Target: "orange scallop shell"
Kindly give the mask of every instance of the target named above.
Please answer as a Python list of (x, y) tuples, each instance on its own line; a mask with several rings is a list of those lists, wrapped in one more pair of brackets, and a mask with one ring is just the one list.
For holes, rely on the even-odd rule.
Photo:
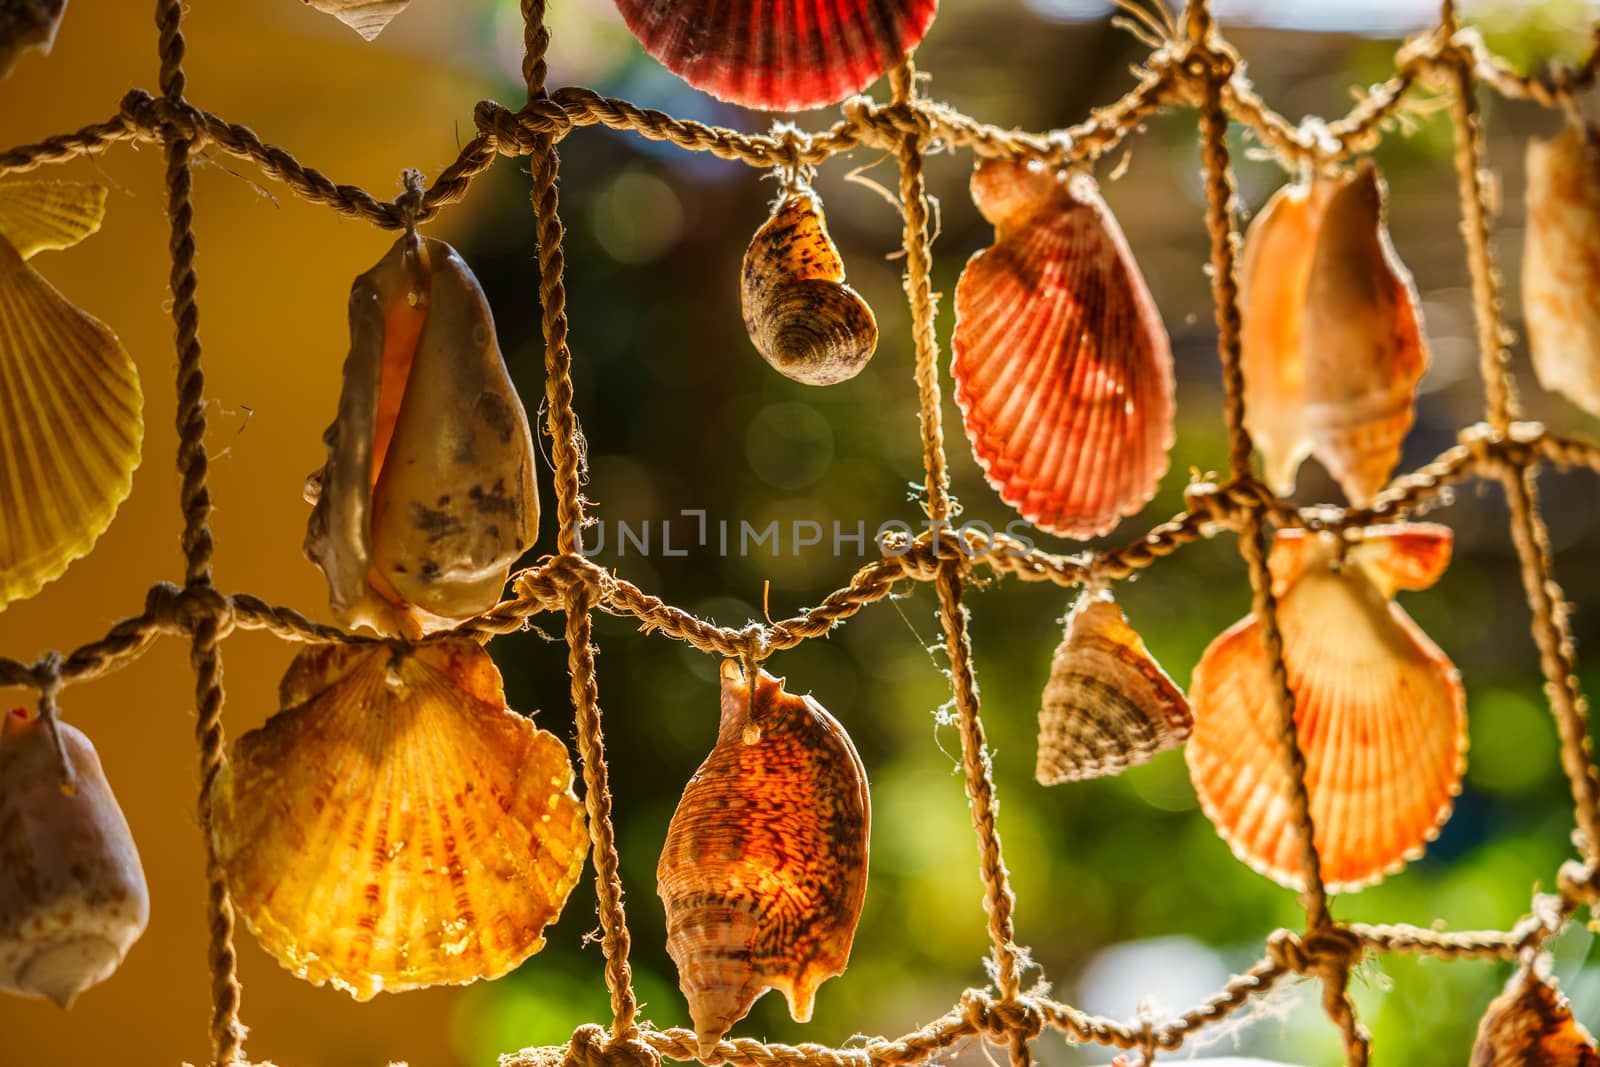
[(1542, 387), (1559, 392), (1591, 414), (1600, 416), (1600, 262), (1594, 252), (1600, 245), (1600, 148), (1594, 143), (1592, 131), (1579, 123), (1569, 123), (1561, 134), (1549, 141), (1530, 140), (1526, 154), (1526, 203), (1528, 219), (1522, 281), (1524, 310), (1532, 362)]
[(1469, 1067), (1600, 1067), (1600, 1057), (1594, 1037), (1575, 1019), (1568, 1001), (1551, 982), (1523, 966), (1514, 973), (1503, 992), (1490, 1003), (1479, 1027)]
[(974, 172), (971, 191), (980, 210), (996, 229), (995, 245), (971, 257), (957, 284), (953, 369), (956, 396), (977, 461), (1003, 500), (1040, 528), (1065, 537), (1082, 538), (1105, 533), (1153, 497), (1173, 440), (1173, 368), (1169, 341), (1152, 298), (1120, 230), (1088, 174), (1052, 170), (1037, 162), (986, 160)]
[(665, 906), (669, 951), (676, 965), (702, 1052), (710, 1049), (768, 988), (783, 991), (795, 1021), (808, 1022), (817, 986), (845, 969), (864, 900), (868, 863), (870, 804), (864, 768), (845, 730), (813, 698), (785, 693), (781, 680), (760, 672), (753, 699), (738, 664), (728, 660), (722, 667), (721, 723), (716, 746), (689, 782), (672, 819), (657, 872), (659, 894)]
[[(1450, 814), (1464, 771), (1467, 744), (1464, 696), (1457, 670), (1391, 598), (1398, 589), (1424, 589), (1438, 579), (1450, 557), (1450, 530), (1429, 523), (1374, 528), (1340, 560), (1336, 538), (1297, 530), (1278, 533), (1270, 560), (1288, 676), (1324, 881), (1332, 891), (1352, 890), (1379, 880), (1419, 855)], [(1285, 886), (1301, 887), (1298, 837), (1285, 803), (1288, 784), (1277, 734), (1273, 679), (1254, 616), (1237, 623), (1207, 647), (1189, 688), (1195, 724), (1185, 752), (1202, 808), (1239, 858)]]
[(1188, 735), (1193, 721), (1182, 691), (1152, 657), (1107, 590), (1085, 592), (1069, 615), (1064, 639), (1055, 652), (1040, 711), (1036, 779), (1046, 785), (1116, 774), (1182, 742)]
[(298, 655), (281, 682), (281, 712), (237, 741), (232, 761), (215, 783), (215, 846), (239, 912), (268, 952), (294, 974), (318, 986), (328, 982), (363, 1001), (379, 993), (501, 977), (537, 951), (581, 873), (589, 842), (582, 808), (572, 791), (573, 769), (562, 741), (506, 707), (500, 675), (486, 651), (471, 639), (451, 638), (412, 648), (382, 644), (316, 646)]
[(829, 385), (850, 379), (862, 370), (874, 352), (879, 334), (873, 313), (862, 297), (846, 283), (843, 261), (826, 228), (820, 199), (808, 189), (787, 193), (769, 219), (754, 236), (744, 258), (741, 275), (741, 308), (747, 331), (757, 350), (779, 373), (807, 385)]
[(1397, 257), (1384, 223), (1385, 186), (1371, 162), (1366, 161), (1329, 193), (1307, 282), (1304, 316), (1305, 410), (1313, 454), (1337, 480), (1354, 506), (1365, 506), (1386, 483), (1400, 460), (1402, 443), (1413, 422), (1416, 388), (1430, 361), (1411, 275)]
[(937, 12), (938, 0), (796, 0), (787, 4), (764, 0), (616, 0), (625, 23), (647, 52), (687, 83), (718, 98), (749, 107), (772, 110), (796, 110), (832, 105), (868, 86), (919, 44)]

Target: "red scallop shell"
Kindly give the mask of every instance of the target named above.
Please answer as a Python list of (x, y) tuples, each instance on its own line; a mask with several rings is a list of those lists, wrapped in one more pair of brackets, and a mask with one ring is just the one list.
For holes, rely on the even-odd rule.
[(919, 44), (938, 10), (937, 0), (616, 0), (627, 27), (654, 58), (691, 85), (725, 101), (767, 110), (799, 110), (835, 104), (868, 86)]
[(1075, 539), (1104, 534), (1149, 501), (1168, 465), (1167, 452), (1173, 441), (1173, 366), (1169, 341), (1155, 304), (1122, 233), (1089, 175), (1052, 170), (1039, 163), (988, 160), (974, 172), (971, 191), (980, 210), (996, 227), (996, 243), (970, 259), (957, 284), (953, 366), (955, 393), (976, 458), (1002, 499), (1043, 530)]

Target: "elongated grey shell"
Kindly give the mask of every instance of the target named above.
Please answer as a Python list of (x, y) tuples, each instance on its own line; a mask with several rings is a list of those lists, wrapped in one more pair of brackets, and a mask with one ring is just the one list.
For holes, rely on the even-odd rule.
[(1595, 254), (1600, 245), (1600, 153), (1585, 127), (1570, 122), (1563, 132), (1549, 141), (1529, 140), (1526, 156), (1528, 222), (1522, 280), (1523, 303), (1531, 356), (1539, 382), (1545, 389), (1561, 393), (1592, 415), (1600, 416), (1600, 263)]
[(0, 78), (6, 78), (23, 52), (33, 47), (46, 54), (51, 51), (57, 31), (66, 7), (66, 0), (0, 0)]
[(308, 480), (307, 495), (315, 504), (304, 543), (307, 556), (325, 572), (335, 613), (344, 624), (415, 637), (484, 611), (496, 602), (514, 562), (534, 542), (539, 516), (528, 419), (499, 352), (489, 308), (474, 276), (454, 250), (441, 241), (402, 237), (378, 266), (355, 280), (350, 301), (351, 350), (345, 364), (338, 416), (325, 435), (328, 463)]
[(1187, 739), (1193, 721), (1183, 692), (1154, 660), (1107, 591), (1093, 591), (1084, 593), (1069, 616), (1066, 635), (1055, 653), (1040, 712), (1036, 779), (1046, 785), (1118, 774)]

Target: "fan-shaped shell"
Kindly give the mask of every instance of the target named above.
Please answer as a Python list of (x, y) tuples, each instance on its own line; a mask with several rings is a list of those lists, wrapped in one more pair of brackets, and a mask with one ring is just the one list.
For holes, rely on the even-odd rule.
[(64, 787), (58, 750), (44, 721), (19, 709), (0, 718), (0, 990), (27, 996), (44, 996), (67, 1008), (78, 994), (111, 976), (145, 928), (149, 909), (148, 892), (138, 853), (125, 818), (112, 793), (93, 745), (81, 731), (63, 721), (56, 724), (74, 777), (73, 788)]
[(66, 7), (66, 0), (0, 0), (0, 78), (7, 77), (24, 51), (33, 48), (46, 54), (50, 52)]
[(1075, 539), (1102, 534), (1149, 501), (1167, 467), (1166, 452), (1173, 440), (1173, 370), (1169, 341), (1152, 298), (1120, 230), (1088, 174), (1050, 170), (1039, 163), (986, 160), (975, 170), (971, 188), (977, 205), (996, 230), (996, 243), (968, 261), (957, 285), (953, 370), (956, 396), (977, 461), (1002, 499), (1043, 530)]
[(1413, 423), (1416, 387), (1429, 362), (1414, 284), (1392, 247), (1383, 219), (1386, 190), (1374, 166), (1368, 160), (1329, 193), (1307, 284), (1304, 329), (1306, 419), (1314, 454), (1334, 477), (1354, 505), (1363, 506), (1384, 486), (1399, 461), (1403, 439)]
[(0, 607), (34, 594), (92, 548), (130, 491), (142, 444), (142, 395), (136, 366), (109, 328), (72, 304), (25, 261), (25, 254), (69, 245), (97, 229), (105, 198), (104, 188), (86, 184), (29, 182), (0, 184), (0, 458)]
[(409, 0), (305, 0), (316, 10), (332, 15), (357, 32), (366, 42), (375, 39), (389, 23), (396, 16), (408, 6)]
[(281, 712), (237, 741), (232, 761), (215, 783), (215, 845), (239, 912), (268, 952), (294, 974), (318, 986), (328, 982), (363, 1001), (378, 993), (497, 978), (543, 947), (543, 928), (555, 920), (580, 875), (588, 845), (582, 808), (572, 792), (573, 770), (563, 743), (506, 707), (500, 675), (483, 647), (468, 639), (447, 639), (412, 648), (375, 644), (312, 647), (297, 657), (280, 685)]
[(1306, 387), (1303, 336), (1305, 298), (1328, 185), (1321, 183), (1284, 185), (1249, 226), (1240, 263), (1241, 355), (1245, 386), (1246, 426), (1262, 459), (1267, 483), (1282, 496), (1293, 491), (1299, 465), (1311, 452), (1312, 440), (1305, 416)]
[(514, 562), (536, 539), (538, 505), (530, 427), (497, 345), (489, 308), (475, 277), (453, 249), (435, 239), (402, 237), (378, 265), (355, 281), (350, 299), (351, 350), (345, 364), (338, 416), (325, 435), (329, 462), (307, 482), (314, 504), (304, 549), (328, 578), (332, 605), (342, 623), (415, 638), (481, 612), (496, 603)]
[[(1368, 885), (1417, 857), (1448, 817), (1464, 771), (1466, 746), (1464, 696), (1456, 668), (1390, 597), (1397, 588), (1422, 588), (1434, 581), (1449, 557), (1448, 528), (1417, 524), (1369, 530), (1365, 541), (1348, 549), (1342, 561), (1335, 537), (1287, 530), (1278, 534), (1270, 557), (1286, 666), (1324, 881), (1336, 892)], [(1189, 688), (1195, 724), (1185, 752), (1202, 808), (1238, 857), (1285, 886), (1300, 887), (1298, 837), (1286, 805), (1288, 785), (1278, 734), (1273, 684), (1257, 621), (1252, 615), (1234, 626), (1207, 647)]]
[(1600, 247), (1600, 153), (1588, 129), (1573, 121), (1551, 141), (1529, 140), (1526, 156), (1527, 232), (1522, 276), (1524, 311), (1534, 368), (1543, 387), (1562, 394), (1592, 415), (1600, 416), (1600, 265), (1594, 250)]
[(795, 1021), (809, 1021), (816, 987), (845, 969), (864, 898), (867, 877), (870, 806), (864, 769), (846, 731), (814, 699), (786, 694), (780, 681), (761, 671), (753, 698), (736, 663), (723, 663), (721, 724), (716, 746), (690, 781), (672, 819), (657, 872), (659, 893), (665, 906), (668, 942), (702, 1050), (709, 1050), (768, 988), (783, 991)]
[(781, 4), (768, 0), (616, 0), (627, 26), (649, 54), (686, 82), (722, 100), (767, 110), (796, 110), (832, 105), (869, 85), (916, 47), (927, 31), (938, 9), (938, 0), (802, 0)]
[(1600, 1057), (1593, 1036), (1575, 1019), (1568, 1001), (1550, 981), (1523, 966), (1514, 973), (1503, 992), (1491, 1002), (1480, 1024), (1469, 1067), (1600, 1067)]
[(754, 346), (772, 366), (791, 379), (810, 385), (830, 385), (856, 376), (875, 351), (878, 333), (872, 310), (854, 289), (844, 283), (844, 265), (826, 229), (820, 201), (809, 189), (786, 193), (771, 217), (755, 235), (745, 255), (742, 271), (741, 299), (744, 322)]
[(1045, 785), (1116, 774), (1184, 741), (1193, 725), (1184, 695), (1147, 650), (1140, 636), (1131, 628), (1109, 592), (1098, 590), (1084, 593), (1067, 619), (1066, 634), (1054, 656), (1040, 711), (1036, 779)]

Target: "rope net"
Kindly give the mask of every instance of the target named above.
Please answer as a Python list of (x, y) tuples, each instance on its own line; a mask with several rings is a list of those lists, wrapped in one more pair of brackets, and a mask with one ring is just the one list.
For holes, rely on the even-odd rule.
[[(186, 96), (182, 0), (158, 0), (159, 96), (135, 88), (109, 120), (0, 153), (0, 177), (95, 154), (123, 141), (161, 142), (166, 156), (185, 580), (151, 586), (143, 610), (71, 653), (50, 652), (31, 664), (0, 657), (0, 686), (35, 688), (51, 708), (61, 688), (124, 668), (164, 635), (187, 635), (195, 678), (202, 838), (207, 844), (213, 1063), (245, 1063), (230, 895), (212, 844), (211, 785), (225, 764), (220, 642), (237, 628), (265, 630), (289, 642), (374, 642), (245, 593), (225, 594), (212, 586), (205, 386), (197, 300), (191, 158), (208, 146), (252, 162), (306, 200), (389, 231), (415, 226), (461, 200), (498, 156), (531, 157), (547, 380), (545, 422), (557, 491), (558, 551), (512, 577), (513, 597), (444, 635), (489, 640), (544, 612), (562, 613), (612, 1012), (610, 1026), (582, 1025), (567, 1044), (505, 1055), (506, 1067), (657, 1067), (662, 1057), (754, 1067), (880, 1067), (921, 1064), (973, 1036), (1007, 1047), (1012, 1067), (1029, 1067), (1031, 1041), (1050, 1028), (1070, 1040), (1137, 1052), (1146, 1064), (1294, 976), (1316, 980), (1351, 1067), (1368, 1063), (1370, 1042), (1347, 989), (1352, 968), (1371, 953), (1531, 960), (1578, 910), (1600, 899), (1600, 792), (1563, 594), (1555, 582), (1536, 478), (1541, 467), (1600, 471), (1600, 446), (1519, 420), (1490, 233), (1494, 199), (1486, 171), (1477, 90), (1567, 111), (1600, 73), (1600, 25), (1584, 63), (1524, 77), (1491, 52), (1445, 0), (1437, 26), (1400, 47), (1392, 74), (1339, 119), (1294, 125), (1259, 98), (1203, 0), (1144, 59), (1133, 91), (1074, 126), (1037, 134), (987, 125), (921, 95), (910, 58), (891, 72), (888, 102), (853, 96), (832, 126), (809, 132), (784, 123), (758, 135), (688, 121), (576, 87), (547, 90), (545, 0), (523, 0), (526, 102), (516, 110), (484, 100), (473, 111), (477, 133), (433, 182), (389, 201), (333, 180), (250, 130), (204, 110)], [(880, 557), (801, 616), (736, 629), (719, 626), (666, 603), (582, 555), (578, 538), (584, 519), (557, 185), (561, 139), (594, 124), (765, 169), (815, 166), (861, 145), (883, 148), (897, 157), (906, 259), (904, 286), (913, 325), (929, 533), (886, 536)], [(592, 640), (592, 613), (604, 610), (712, 655), (754, 662), (828, 632), (906, 582), (933, 582), (938, 596), (992, 947), (992, 986), (965, 990), (947, 1013), (909, 1034), (838, 1048), (725, 1038), (703, 1057), (693, 1030), (640, 1025), (632, 979)], [(1020, 985), (1025, 951), (1018, 946), (963, 593), (980, 570), (1063, 587), (1124, 579), (1192, 542), (1234, 531), (1275, 678), (1277, 716), (1304, 886), (1305, 928), (1268, 934), (1261, 959), (1203, 1002), (1164, 1022), (1099, 1018)], [(1051, 554), (999, 534), (955, 533), (942, 427), (924, 156), (933, 148), (969, 148), (976, 156), (1086, 164), (1115, 149), (1150, 114), (1182, 107), (1198, 112), (1229, 459), (1227, 480), (1191, 484), (1184, 511), (1120, 548), (1072, 556)], [(1451, 487), (1477, 478), (1503, 484), (1539, 660), (1571, 790), (1580, 856), (1560, 868), (1556, 892), (1534, 896), (1528, 915), (1509, 930), (1467, 931), (1337, 922), (1321, 876), (1266, 552), (1271, 527), (1340, 532), (1422, 513), (1448, 500)], [(1432, 462), (1396, 478), (1364, 508), (1293, 507), (1254, 476), (1244, 402), (1236, 264), (1240, 238), (1226, 129), (1244, 124), (1289, 167), (1326, 167), (1373, 149), (1409, 94), (1421, 87), (1448, 97), (1485, 395), (1484, 417)]]

